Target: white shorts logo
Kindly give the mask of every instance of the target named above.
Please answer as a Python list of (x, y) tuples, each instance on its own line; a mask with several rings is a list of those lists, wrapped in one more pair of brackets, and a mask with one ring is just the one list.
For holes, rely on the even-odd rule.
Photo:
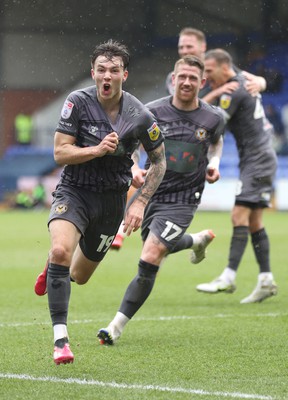
[(238, 180), (236, 186), (236, 196), (240, 195), (242, 191), (242, 188), (243, 184), (241, 180)]
[(63, 106), (61, 113), (61, 117), (64, 119), (68, 119), (71, 115), (74, 105), (73, 103), (67, 100), (66, 100)]

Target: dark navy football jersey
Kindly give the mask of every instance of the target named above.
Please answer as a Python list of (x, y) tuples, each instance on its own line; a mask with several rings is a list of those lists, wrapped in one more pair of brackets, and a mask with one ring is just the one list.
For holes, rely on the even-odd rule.
[(248, 165), (253, 176), (260, 176), (274, 174), (276, 166), (276, 154), (272, 145), (272, 139), (273, 127), (267, 119), (262, 104), (261, 95), (253, 96), (248, 93), (244, 86), (245, 80), (243, 76), (238, 74), (231, 80), (239, 82), (240, 88), (229, 94), (224, 94), (219, 98), (218, 103), (226, 116), (227, 124), (227, 128), (233, 135), (236, 141), (240, 162), (239, 164), (240, 170), (244, 169), (248, 171)]
[(61, 118), (56, 129), (58, 132), (74, 136), (76, 140), (75, 146), (85, 147), (98, 145), (106, 135), (114, 131), (119, 135), (119, 144), (115, 154), (107, 155), (76, 165), (66, 165), (61, 176), (61, 183), (79, 187), (98, 192), (113, 191), (124, 191), (128, 189), (132, 180), (131, 167), (133, 163), (131, 156), (138, 144), (141, 142), (146, 152), (152, 151), (163, 142), (163, 137), (150, 111), (134, 96), (124, 91), (121, 100), (120, 110), (115, 123), (111, 123), (96, 96), (96, 87), (92, 86), (71, 93), (66, 100), (62, 109)]
[[(221, 111), (215, 107), (199, 100), (199, 107), (192, 111), (183, 111), (178, 109), (172, 105), (172, 97), (168, 96), (152, 102), (148, 103), (147, 106), (155, 116), (164, 138), (167, 167), (165, 175), (152, 200), (157, 202), (170, 203), (199, 204), (205, 183), (206, 168), (208, 163), (207, 156), (209, 145), (217, 142), (224, 131), (224, 120)], [(148, 159), (146, 169), (150, 165)]]

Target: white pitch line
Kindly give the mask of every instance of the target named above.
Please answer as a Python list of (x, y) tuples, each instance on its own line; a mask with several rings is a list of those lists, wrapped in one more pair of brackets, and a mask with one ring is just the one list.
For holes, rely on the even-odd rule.
[[(288, 313), (262, 313), (264, 314), (258, 313), (260, 314), (239, 314), (235, 315), (231, 314), (218, 314), (207, 316), (209, 315), (203, 316), (200, 315), (196, 316), (170, 316), (148, 317), (137, 317), (133, 318), (133, 322), (152, 321), (167, 321), (180, 320), (209, 319), (213, 318), (217, 319), (217, 318), (221, 319), (237, 317), (238, 318), (240, 317), (245, 318), (249, 317), (266, 318), (274, 318), (286, 316), (288, 315)], [(42, 322), (37, 322), (26, 322), (4, 323), (0, 323), (0, 328), (19, 327), (31, 326), (40, 325), (49, 325), (52, 323), (48, 321)], [(98, 319), (93, 319), (75, 320), (69, 321), (69, 324), (85, 324), (98, 323), (104, 321), (102, 317)]]
[(265, 395), (250, 394), (234, 392), (212, 392), (204, 390), (191, 389), (187, 389), (179, 387), (168, 387), (156, 385), (148, 385), (130, 384), (111, 382), (105, 382), (101, 381), (80, 379), (74, 378), (62, 379), (55, 377), (35, 377), (30, 375), (22, 374), (18, 374), (0, 373), (0, 379), (13, 379), (31, 381), (46, 382), (61, 383), (83, 385), (92, 386), (107, 387), (115, 389), (137, 390), (148, 391), (156, 391), (172, 393), (182, 393), (189, 394), (204, 395), (217, 396), (218, 400), (221, 397), (229, 397), (239, 399), (266, 400), (273, 400), (273, 397)]

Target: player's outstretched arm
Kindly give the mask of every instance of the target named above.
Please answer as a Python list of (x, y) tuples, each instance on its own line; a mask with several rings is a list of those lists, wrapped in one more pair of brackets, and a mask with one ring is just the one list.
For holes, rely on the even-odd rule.
[(229, 94), (238, 89), (239, 87), (239, 83), (235, 81), (232, 81), (225, 84), (224, 84), (218, 88), (211, 91), (203, 97), (203, 100), (210, 104), (213, 104), (223, 93)]

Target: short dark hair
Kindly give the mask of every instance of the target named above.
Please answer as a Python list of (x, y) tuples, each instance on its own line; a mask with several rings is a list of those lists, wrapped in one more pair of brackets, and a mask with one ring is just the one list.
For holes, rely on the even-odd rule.
[(233, 60), (230, 54), (226, 51), (222, 49), (218, 48), (217, 49), (213, 49), (206, 52), (205, 55), (205, 61), (206, 59), (210, 59), (212, 58), (216, 60), (217, 64), (227, 64), (230, 66), (234, 65), (233, 64)]
[(204, 70), (204, 64), (200, 58), (195, 56), (189, 55), (186, 56), (180, 59), (176, 62), (174, 67), (174, 71), (177, 69), (178, 65), (182, 64), (186, 64), (190, 66), (195, 66), (199, 68), (201, 73), (201, 77), (203, 76)]
[(96, 46), (91, 57), (91, 65), (93, 69), (95, 62), (97, 58), (97, 57), (102, 55), (106, 57), (108, 60), (112, 60), (113, 57), (117, 57), (118, 56), (122, 58), (123, 62), (124, 70), (128, 68), (130, 60), (130, 55), (128, 49), (125, 45), (120, 43), (111, 39), (107, 41)]
[(202, 42), (206, 44), (206, 37), (204, 33), (200, 30), (193, 28), (189, 27), (185, 27), (180, 31), (179, 36), (186, 35), (191, 36), (195, 36), (199, 42)]

